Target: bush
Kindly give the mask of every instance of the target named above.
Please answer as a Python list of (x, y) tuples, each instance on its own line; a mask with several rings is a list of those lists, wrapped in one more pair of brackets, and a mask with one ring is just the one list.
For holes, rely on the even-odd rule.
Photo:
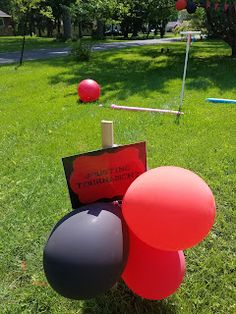
[(174, 30), (175, 35), (176, 35), (183, 31), (188, 31), (193, 30), (193, 28), (191, 24), (191, 21), (182, 21), (184, 22), (180, 25), (175, 27)]
[(88, 61), (90, 60), (92, 47), (91, 45), (83, 43), (81, 40), (75, 45), (74, 46), (71, 51), (71, 54), (76, 61)]

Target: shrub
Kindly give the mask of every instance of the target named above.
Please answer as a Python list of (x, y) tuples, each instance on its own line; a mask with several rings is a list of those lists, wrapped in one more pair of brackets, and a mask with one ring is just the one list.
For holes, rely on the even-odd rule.
[(92, 45), (86, 44), (80, 40), (76, 45), (75, 44), (71, 51), (71, 54), (76, 61), (89, 61), (91, 56)]
[(176, 35), (180, 33), (182, 31), (188, 31), (193, 30), (193, 28), (191, 24), (191, 21), (184, 21), (181, 25), (177, 26), (174, 28), (174, 32)]

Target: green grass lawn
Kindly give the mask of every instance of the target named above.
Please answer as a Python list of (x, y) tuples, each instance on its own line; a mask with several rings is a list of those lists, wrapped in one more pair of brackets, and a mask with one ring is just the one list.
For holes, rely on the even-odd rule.
[[(25, 49), (26, 50), (44, 49), (49, 48), (56, 48), (71, 47), (75, 45), (76, 45), (76, 41), (69, 40), (65, 42), (56, 40), (55, 38), (35, 37), (26, 36)], [(21, 36), (0, 36), (0, 53), (9, 52), (20, 51), (22, 47), (22, 41), (23, 37)], [(113, 42), (123, 41), (125, 40), (121, 37), (110, 37), (112, 36), (107, 37), (103, 40), (97, 40), (93, 39), (92, 40), (90, 36), (84, 36), (82, 40), (86, 43), (94, 44), (101, 43), (108, 43)]]
[[(25, 49), (26, 50), (40, 49), (47, 48), (52, 48), (71, 47), (77, 43), (70, 40), (66, 42), (59, 41), (54, 38), (34, 37), (26, 36)], [(20, 51), (22, 46), (22, 36), (0, 36), (0, 53), (9, 52)], [(108, 36), (103, 40), (92, 40), (90, 36), (84, 36), (82, 40), (87, 43), (93, 44), (102, 42), (103, 43), (108, 43), (112, 42), (125, 41), (122, 36), (115, 37), (117, 36)], [(166, 33), (165, 37), (170, 38), (176, 36), (172, 33)], [(141, 33), (137, 39), (146, 39), (146, 35)], [(152, 39), (155, 37), (151, 34), (148, 39)], [(129, 38), (130, 41), (133, 38)]]
[[(75, 44), (75, 43), (70, 40), (66, 42), (59, 41), (54, 38), (36, 37), (34, 37), (26, 36), (25, 49), (26, 50), (40, 49), (47, 48), (53, 48), (70, 47)], [(22, 46), (22, 36), (4, 36), (0, 37), (0, 53), (3, 52), (7, 52), (20, 51)], [(90, 37), (85, 37), (84, 36), (83, 41), (87, 42), (96, 43), (101, 42), (97, 40), (93, 40), (92, 41)], [(102, 42), (110, 42), (114, 41), (110, 38), (107, 39), (102, 41)]]
[[(14, 65), (0, 67), (1, 170), (0, 211), (1, 226), (0, 231), (0, 313), (106, 313), (139, 314), (162, 313), (231, 314), (236, 313), (235, 295), (236, 239), (235, 235), (236, 213), (235, 199), (236, 173), (236, 105), (215, 104), (204, 103), (207, 97), (236, 98), (236, 61), (229, 58), (230, 50), (221, 42), (203, 42), (192, 45), (189, 65), (183, 116), (179, 124), (175, 123), (175, 117), (148, 113), (115, 111), (108, 108), (111, 103), (134, 106), (144, 106), (174, 109), (178, 108), (185, 49), (185, 43), (169, 45), (170, 55), (160, 54), (161, 46), (143, 47), (106, 52), (94, 53), (90, 63), (76, 64), (70, 57), (28, 62), (16, 70)], [(184, 282), (176, 294), (163, 301), (148, 301), (133, 295), (122, 283), (106, 294), (90, 301), (71, 301), (57, 295), (45, 282), (42, 263), (42, 252), (47, 238), (54, 224), (71, 209), (61, 159), (63, 157), (100, 148), (101, 144), (100, 122), (103, 119), (115, 121), (115, 143), (124, 144), (143, 140), (147, 141), (149, 168), (164, 165), (173, 165), (188, 168), (203, 177), (213, 190), (217, 205), (217, 218), (212, 232), (200, 245), (186, 251), (187, 272)], [(78, 103), (76, 89), (79, 81), (88, 77), (96, 79), (102, 86), (102, 95), (99, 103), (82, 105)], [(97, 107), (101, 102), (105, 107)]]
[[(53, 38), (33, 37), (27, 36), (26, 39), (25, 46), (25, 50), (30, 50), (35, 49), (65, 47), (69, 45), (65, 43), (57, 41)], [(5, 52), (20, 51), (22, 46), (22, 36), (3, 36), (1, 37), (0, 38), (0, 52)]]

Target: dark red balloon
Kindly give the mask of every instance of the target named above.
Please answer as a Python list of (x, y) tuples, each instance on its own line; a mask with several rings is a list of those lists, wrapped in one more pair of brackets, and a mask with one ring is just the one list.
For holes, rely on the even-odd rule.
[(122, 211), (127, 224), (137, 237), (149, 245), (157, 248), (161, 250), (170, 250), (175, 251), (189, 248), (197, 244), (205, 238), (209, 232), (214, 222), (216, 211), (214, 197), (209, 187), (199, 176), (188, 170), (176, 167), (160, 167), (146, 172), (140, 176), (131, 184), (126, 193), (123, 200)]
[(98, 100), (100, 96), (100, 88), (99, 84), (95, 81), (91, 79), (87, 79), (82, 81), (81, 81), (78, 86), (78, 95), (81, 101), (84, 102), (92, 102)]
[(185, 259), (182, 251), (173, 252), (167, 251), (161, 251), (147, 245), (136, 237), (132, 232), (130, 232), (129, 255), (127, 263), (124, 271), (122, 277), (128, 287), (136, 294), (144, 298), (154, 300), (161, 300), (171, 295), (178, 289), (183, 280), (185, 272)]
[(186, 9), (187, 5), (187, 1), (185, 0), (180, 0), (176, 1), (176, 9), (179, 11)]

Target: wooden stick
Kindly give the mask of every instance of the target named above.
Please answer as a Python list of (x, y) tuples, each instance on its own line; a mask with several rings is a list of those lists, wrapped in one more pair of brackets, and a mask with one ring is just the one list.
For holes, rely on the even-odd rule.
[(125, 110), (138, 111), (142, 111), (153, 112), (165, 114), (165, 113), (167, 114), (182, 115), (185, 113), (178, 111), (176, 111), (165, 109), (147, 108), (137, 107), (119, 106), (114, 104), (113, 103), (110, 107), (113, 109)]
[(106, 148), (113, 147), (114, 145), (113, 125), (113, 121), (107, 121), (103, 120), (101, 121), (102, 137), (102, 148)]

